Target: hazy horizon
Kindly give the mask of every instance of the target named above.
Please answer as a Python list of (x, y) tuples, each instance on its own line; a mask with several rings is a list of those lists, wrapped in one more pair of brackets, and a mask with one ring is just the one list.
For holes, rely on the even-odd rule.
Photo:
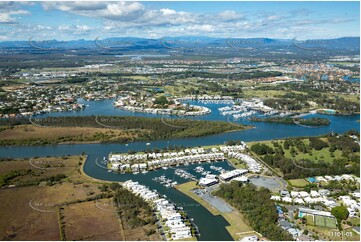
[(284, 2), (280, 4), (276, 2), (129, 2), (112, 1), (108, 2), (101, 1), (87, 2), (66, 2), (62, 1), (48, 2), (0, 2), (0, 41), (25, 41), (35, 36), (40, 40), (60, 40), (64, 41), (81, 39), (92, 40), (99, 36), (103, 39), (111, 37), (129, 37), (157, 39), (167, 36), (173, 37), (188, 36), (224, 38), (255, 38), (292, 39), (296, 37), (300, 40), (315, 39), (332, 39), (344, 37), (359, 37), (360, 2)]

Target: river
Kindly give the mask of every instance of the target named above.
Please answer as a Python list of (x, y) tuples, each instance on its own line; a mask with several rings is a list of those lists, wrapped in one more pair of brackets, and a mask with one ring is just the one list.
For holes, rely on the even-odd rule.
[[(78, 155), (83, 152), (88, 155), (88, 159), (84, 167), (84, 172), (90, 176), (99, 179), (111, 181), (124, 181), (130, 179), (136, 180), (148, 186), (152, 189), (156, 189), (161, 194), (165, 195), (179, 206), (181, 205), (198, 226), (201, 234), (200, 240), (233, 240), (225, 227), (229, 224), (222, 216), (213, 216), (209, 211), (187, 196), (173, 188), (167, 188), (153, 181), (152, 178), (163, 174), (172, 179), (182, 182), (181, 178), (174, 177), (174, 169), (162, 170), (137, 175), (129, 174), (125, 175), (109, 173), (106, 169), (100, 167), (95, 162), (97, 158), (106, 156), (111, 152), (126, 152), (129, 150), (139, 151), (154, 147), (161, 148), (170, 145), (181, 145), (187, 147), (221, 144), (228, 140), (257, 141), (299, 136), (313, 136), (325, 134), (331, 131), (341, 133), (351, 129), (361, 130), (357, 121), (360, 117), (359, 115), (343, 116), (336, 116), (315, 114), (311, 114), (306, 117), (326, 117), (331, 121), (331, 125), (326, 127), (312, 128), (308, 128), (295, 125), (250, 122), (246, 119), (241, 119), (237, 121), (232, 120), (232, 122), (246, 124), (255, 126), (255, 128), (243, 131), (238, 131), (194, 138), (187, 138), (151, 141), (150, 145), (145, 144), (148, 142), (135, 142), (127, 144), (96, 144), (59, 145), (47, 146), (26, 146), (0, 147), (0, 157), (8, 157), (15, 158), (71, 155)], [(80, 115), (85, 116), (95, 115), (134, 116), (157, 117), (157, 115), (130, 112), (115, 108), (112, 105), (113, 100), (91, 101), (79, 100), (79, 102), (88, 105), (86, 109), (79, 111), (61, 112), (42, 115), (36, 117), (59, 116), (76, 116)], [(199, 117), (188, 117), (192, 119), (227, 121), (227, 117), (221, 115), (217, 109), (228, 105), (224, 104), (201, 104), (196, 101), (191, 101), (190, 104), (201, 105), (208, 107), (213, 111), (210, 114)], [(222, 162), (215, 165), (231, 169), (227, 162)], [(192, 172), (193, 165), (185, 167), (180, 167), (188, 170)], [(203, 164), (206, 168), (210, 164)]]

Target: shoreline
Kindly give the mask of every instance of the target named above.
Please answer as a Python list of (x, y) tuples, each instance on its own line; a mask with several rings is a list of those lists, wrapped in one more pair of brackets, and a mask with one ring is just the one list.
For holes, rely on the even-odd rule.
[[(226, 213), (218, 210), (205, 200), (190, 191), (196, 187), (195, 183), (193, 186), (194, 181), (190, 181), (178, 185), (173, 188), (182, 193), (192, 199), (199, 204), (205, 208), (214, 216), (220, 216), (227, 221), (229, 225), (225, 226), (226, 229), (233, 239), (236, 241), (240, 239), (240, 233), (245, 235), (250, 234), (255, 234), (260, 235), (258, 232), (254, 231), (252, 227), (248, 224), (248, 222), (240, 212), (222, 199), (221, 200), (232, 208), (232, 211)], [(236, 219), (239, 219), (243, 226), (248, 226), (251, 230), (240, 232), (241, 226), (237, 223)], [(192, 185), (189, 189), (188, 185)]]
[[(44, 145), (39, 145), (46, 147), (44, 146), (71, 145), (76, 145), (97, 144), (120, 144), (120, 145), (138, 142), (151, 142), (165, 140), (167, 139), (135, 139), (135, 140), (123, 142), (114, 142), (108, 141), (110, 142), (104, 142), (100, 140), (83, 142), (79, 141), (57, 142)], [(229, 130), (222, 132), (211, 134), (196, 136), (192, 136), (176, 137), (166, 138), (169, 140), (177, 139), (194, 138), (204, 137), (209, 136), (222, 134), (235, 132), (244, 131), (256, 128), (256, 126), (246, 125), (240, 125), (240, 126), (237, 130), (237, 128), (230, 130)], [(7, 147), (26, 146), (32, 147), (35, 146), (40, 146), (37, 144), (7, 144), (5, 145), (0, 145), (0, 147)], [(20, 139), (18, 140), (14, 139), (10, 139), (7, 141), (23, 141)], [(58, 127), (46, 126), (48, 127), (43, 127), (46, 128), (60, 128)], [(103, 129), (107, 130), (111, 130), (113, 129), (105, 128)], [(75, 128), (77, 127), (72, 127)]]
[(103, 180), (92, 177), (87, 174), (84, 170), (84, 168), (87, 161), (88, 163), (88, 155), (85, 155), (85, 159), (80, 168), (81, 175), (82, 175), (91, 180), (94, 182), (107, 183), (111, 183), (115, 181), (113, 181)]
[[(122, 144), (120, 145), (130, 144), (138, 142), (145, 142), (160, 141), (164, 141), (167, 139), (159, 139), (155, 140), (143, 140), (127, 142), (123, 143), (107, 142), (96, 142), (76, 143), (78, 142), (70, 143), (60, 143), (56, 144), (40, 145), (24, 145), (26, 144), (18, 145), (0, 145), (0, 148), (25, 147), (46, 147), (68, 145), (86, 145), (101, 144), (105, 145), (109, 144)], [(249, 143), (260, 142), (264, 142), (273, 140), (276, 141), (283, 140), (291, 138), (299, 138), (318, 137), (322, 137), (327, 134), (326, 132), (326, 134), (316, 135), (309, 135), (303, 136), (305, 135), (297, 136), (288, 136), (280, 138), (268, 139), (257, 140), (251, 141), (243, 141), (247, 144)], [(191, 137), (172, 138), (175, 139), (173, 140), (188, 138), (193, 138), (210, 136), (225, 133), (235, 132), (249, 130), (257, 127), (253, 126), (244, 130), (227, 131), (220, 133), (203, 136)], [(225, 145), (221, 143), (217, 143), (217, 144), (201, 146), (196, 145), (194, 146), (188, 146), (191, 148), (196, 147), (211, 148), (216, 146), (223, 145)], [(144, 151), (140, 151), (136, 153), (143, 152)], [(0, 158), (2, 157), (1, 155)]]

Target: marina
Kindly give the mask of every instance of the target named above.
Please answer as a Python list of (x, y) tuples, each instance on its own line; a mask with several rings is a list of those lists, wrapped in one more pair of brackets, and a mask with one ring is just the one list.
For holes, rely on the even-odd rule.
[(0, 60), (0, 191), (0, 238), (5, 241), (331, 241), (360, 241), (360, 32), (360, 2), (285, 2), (212, 1), (204, 2), (111, 1), (79, 2), (75, 1), (33, 2), (26, 4), (18, 0), (0, 3)]
[[(265, 140), (298, 136), (314, 136), (324, 134), (330, 132), (330, 127), (322, 127), (315, 129), (308, 129), (304, 127), (280, 124), (260, 123), (253, 123), (245, 119), (241, 123), (253, 125), (256, 128), (243, 131), (229, 132), (220, 134), (201, 137), (151, 141), (150, 145), (145, 145), (150, 142), (127, 142), (127, 144), (82, 144), (47, 146), (18, 146), (0, 147), (0, 156), (14, 158), (44, 156), (78, 155), (84, 152), (88, 157), (84, 165), (84, 173), (93, 178), (110, 181), (116, 181), (123, 182), (131, 179), (147, 185), (151, 189), (156, 189), (161, 195), (171, 199), (171, 200), (185, 209), (197, 225), (201, 234), (198, 240), (222, 240), (229, 241), (233, 239), (225, 228), (227, 221), (220, 217), (214, 216), (206, 209), (185, 195), (170, 187), (168, 188), (152, 180), (152, 178), (164, 175), (173, 181), (176, 181), (180, 184), (190, 180), (174, 174), (175, 169), (167, 167), (143, 174), (141, 173), (134, 174), (130, 173), (120, 174), (116, 172), (109, 172), (107, 167), (103, 168), (97, 165), (94, 161), (99, 157), (108, 157), (109, 154), (115, 151), (125, 153), (129, 150), (142, 151), (148, 147), (152, 148), (156, 147), (161, 148), (171, 145), (175, 145), (187, 147), (194, 147), (221, 144), (228, 140), (242, 140), (246, 142), (250, 141)], [(90, 106), (85, 109), (78, 111), (44, 114), (45, 116), (94, 115), (131, 115), (151, 117), (157, 117), (149, 114), (135, 113), (131, 113), (112, 107), (112, 100), (88, 101), (82, 101), (82, 103)], [(331, 116), (327, 115), (331, 122), (331, 127), (334, 132), (342, 133), (350, 129), (355, 129), (359, 130), (359, 115), (341, 116)], [(197, 166), (205, 167), (205, 171), (215, 171), (209, 168), (211, 165), (221, 167), (226, 171), (232, 170), (227, 161), (197, 164), (198, 162), (185, 166), (179, 165), (174, 167), (182, 169), (195, 176), (196, 179), (200, 179), (203, 175), (194, 171)], [(204, 104), (212, 110), (210, 114), (196, 117), (197, 119), (208, 120), (226, 120), (227, 116), (219, 115), (218, 108), (227, 105), (223, 104), (208, 103), (210, 104)], [(254, 178), (250, 180), (260, 185), (268, 185), (267, 181), (260, 180), (263, 178)], [(309, 114), (308, 117), (322, 117), (327, 116), (320, 114)], [(242, 147), (233, 148), (242, 151)], [(199, 101), (190, 101), (196, 104)], [(233, 150), (230, 152), (237, 152), (237, 150)]]

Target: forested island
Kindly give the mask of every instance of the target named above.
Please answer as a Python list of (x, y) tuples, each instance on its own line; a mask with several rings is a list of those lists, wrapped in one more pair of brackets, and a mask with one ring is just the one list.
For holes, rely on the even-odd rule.
[(100, 116), (78, 116), (76, 117), (61, 117), (9, 119), (0, 119), (0, 145), (43, 145), (71, 143), (105, 143), (109, 142), (120, 143), (173, 138), (196, 137), (250, 128), (250, 126), (239, 125), (218, 121), (204, 121), (184, 119), (174, 119), (152, 118), (126, 116), (122, 117)]
[(320, 118), (314, 117), (307, 119), (303, 118), (285, 117), (281, 117), (278, 116), (274, 117), (268, 117), (264, 118), (254, 117), (250, 117), (250, 121), (255, 122), (264, 122), (273, 123), (292, 124), (298, 124), (308, 126), (326, 126), (330, 124), (330, 120), (326, 118)]

